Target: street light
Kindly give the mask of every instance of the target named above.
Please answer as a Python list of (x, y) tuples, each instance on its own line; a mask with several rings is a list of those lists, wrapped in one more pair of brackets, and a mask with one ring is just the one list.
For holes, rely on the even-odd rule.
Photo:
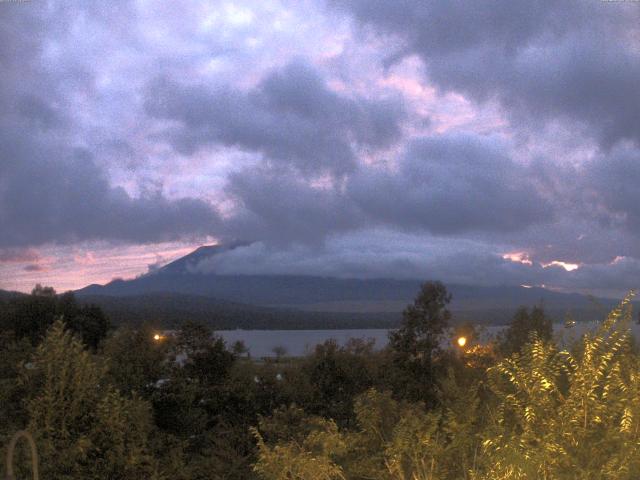
[(467, 339), (465, 336), (461, 336), (457, 338), (457, 342), (458, 346), (462, 348), (466, 345), (467, 341)]
[(155, 341), (160, 341), (162, 337), (161, 336), (160, 334), (155, 334), (153, 338), (154, 338)]

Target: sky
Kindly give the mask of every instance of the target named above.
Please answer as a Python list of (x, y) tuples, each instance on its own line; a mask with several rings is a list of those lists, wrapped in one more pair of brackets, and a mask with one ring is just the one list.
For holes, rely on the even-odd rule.
[(0, 1), (0, 289), (27, 291), (40, 282), (61, 291), (141, 275), (204, 244), (241, 242), (241, 246), (204, 261), (198, 268), (207, 273), (260, 273), (432, 279), (471, 285), (535, 285), (557, 290), (617, 295), (640, 284), (640, 1), (403, 0), (105, 1)]

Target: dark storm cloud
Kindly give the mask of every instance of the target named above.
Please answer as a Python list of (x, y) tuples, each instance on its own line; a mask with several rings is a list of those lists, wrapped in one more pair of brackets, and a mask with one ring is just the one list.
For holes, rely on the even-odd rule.
[(360, 97), (350, 98), (330, 90), (318, 72), (302, 61), (294, 61), (281, 69), (270, 73), (258, 86), (246, 93), (229, 86), (186, 86), (165, 79), (154, 82), (147, 93), (146, 108), (149, 115), (180, 122), (179, 128), (169, 130), (169, 136), (175, 148), (183, 153), (191, 153), (205, 144), (218, 143), (264, 154), (270, 162), (294, 166), (305, 174), (328, 172), (339, 174), (353, 171), (357, 162), (357, 147), (384, 148), (400, 139), (403, 105), (396, 99), (370, 101)]
[(561, 2), (554, 1), (532, 2), (525, 0), (505, 0), (450, 2), (411, 0), (392, 2), (381, 0), (333, 0), (329, 3), (351, 12), (361, 22), (385, 33), (400, 37), (406, 43), (399, 55), (417, 53), (425, 61), (429, 79), (444, 90), (459, 92), (481, 101), (496, 98), (512, 114), (515, 127), (539, 128), (540, 120), (561, 119), (587, 126), (602, 145), (608, 147), (625, 138), (640, 143), (640, 97), (637, 93), (637, 83), (640, 76), (640, 54), (637, 28), (640, 23), (640, 5), (634, 2), (571, 1)]
[(598, 214), (597, 219), (607, 226), (624, 228), (636, 235), (640, 233), (640, 150), (626, 146), (620, 146), (611, 151), (608, 155), (598, 156), (586, 166), (584, 176), (585, 189), (590, 193), (594, 210)]
[(39, 143), (36, 135), (14, 130), (4, 129), (0, 134), (0, 239), (0, 247), (14, 247), (45, 244), (50, 242), (65, 243), (99, 239), (147, 242), (178, 238), (182, 236), (211, 234), (215, 227), (218, 216), (205, 201), (194, 199), (169, 200), (158, 192), (132, 197), (121, 188), (111, 186), (103, 170), (95, 164), (91, 154), (85, 151), (71, 149), (53, 142)]
[(54, 3), (47, 9), (25, 5), (0, 5), (0, 67), (3, 73), (0, 77), (0, 194), (0, 248), (6, 247), (0, 257), (21, 251), (20, 247), (50, 243), (72, 243), (88, 240), (106, 240), (140, 242), (150, 242), (212, 233), (218, 217), (208, 203), (196, 198), (168, 199), (159, 192), (146, 193), (134, 198), (121, 188), (112, 186), (106, 170), (96, 162), (94, 153), (84, 148), (75, 148), (72, 136), (78, 126), (72, 123), (65, 89), (74, 87), (81, 78), (91, 83), (92, 75), (81, 65), (71, 61), (61, 62), (59, 69), (45, 68), (44, 61), (48, 37), (65, 31), (78, 16), (89, 15), (105, 20), (115, 14), (112, 7), (103, 2), (97, 2), (91, 7), (84, 8), (80, 3), (63, 6)]
[(597, 152), (576, 165), (550, 162), (534, 163), (533, 168), (539, 178), (537, 184), (547, 191), (547, 197), (551, 198), (556, 211), (554, 223), (536, 226), (510, 236), (511, 241), (527, 251), (537, 260), (544, 263), (559, 259), (574, 263), (607, 265), (617, 257), (640, 258), (640, 243), (638, 239), (640, 227), (640, 149), (630, 142), (623, 142), (606, 151)]
[(354, 177), (350, 185), (350, 193), (356, 203), (373, 219), (400, 227), (417, 228), (440, 234), (452, 234), (477, 231), (506, 232), (520, 230), (534, 223), (548, 223), (552, 218), (553, 206), (540, 195), (534, 187), (536, 172), (519, 165), (508, 157), (508, 151), (499, 140), (473, 135), (441, 136), (415, 139), (401, 158), (396, 172), (372, 169)]
[(522, 230), (533, 224), (552, 222), (554, 206), (535, 190), (536, 172), (509, 159), (507, 146), (497, 139), (473, 135), (444, 135), (415, 139), (400, 157), (396, 168), (361, 165), (342, 181), (326, 181), (318, 186), (280, 169), (263, 168), (242, 170), (230, 177), (228, 191), (239, 207), (238, 213), (226, 221), (225, 229), (235, 237), (281, 243), (299, 242), (320, 243), (328, 236), (365, 227), (380, 226), (448, 235), (475, 232), (498, 234)]
[(282, 244), (299, 243), (317, 245), (323, 243), (326, 237), (337, 233), (354, 230), (363, 226), (363, 219), (360, 210), (335, 184), (316, 188), (292, 173), (261, 168), (244, 170), (231, 176), (227, 190), (238, 206), (237, 212), (225, 222), (225, 230), (230, 237), (254, 241), (259, 239), (272, 244)]

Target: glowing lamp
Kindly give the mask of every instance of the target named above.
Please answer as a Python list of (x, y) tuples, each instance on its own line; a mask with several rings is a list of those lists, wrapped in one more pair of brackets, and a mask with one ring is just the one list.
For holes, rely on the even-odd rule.
[(459, 336), (461, 337), (458, 337), (457, 342), (458, 346), (462, 348), (463, 347), (465, 346), (467, 342), (467, 338), (463, 336)]
[(158, 334), (155, 334), (153, 338), (154, 338), (155, 341), (159, 341), (161, 338), (162, 337)]

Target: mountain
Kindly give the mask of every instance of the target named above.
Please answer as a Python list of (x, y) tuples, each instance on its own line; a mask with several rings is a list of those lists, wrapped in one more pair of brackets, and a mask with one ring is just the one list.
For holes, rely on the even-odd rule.
[(18, 292), (12, 291), (0, 290), (0, 301), (6, 301), (11, 299), (14, 298), (25, 295), (25, 294)]
[(227, 245), (220, 245), (202, 246), (190, 253), (160, 268), (159, 271), (165, 275), (170, 274), (189, 274), (194, 272), (200, 263), (212, 257), (217, 254), (230, 251), (243, 246), (247, 246), (247, 243), (239, 242)]
[[(246, 311), (259, 306), (264, 318), (284, 312), (305, 312), (305, 319), (312, 314), (328, 317), (343, 313), (374, 316), (381, 315), (396, 319), (405, 306), (412, 301), (420, 287), (421, 280), (363, 279), (284, 275), (222, 275), (202, 272), (197, 265), (213, 256), (238, 246), (203, 246), (153, 272), (131, 280), (115, 280), (105, 285), (91, 285), (75, 292), (81, 298), (96, 298), (119, 297), (119, 304), (132, 306), (159, 294), (172, 295), (159, 302), (168, 310), (176, 309), (175, 305), (182, 304), (184, 316), (207, 309), (228, 311), (231, 304)], [(568, 312), (580, 321), (601, 318), (617, 301), (606, 299), (595, 300), (583, 295), (556, 292), (541, 288), (526, 288), (518, 286), (482, 286), (446, 285), (454, 298), (450, 307), (457, 319), (496, 324), (505, 323), (520, 305), (530, 306), (542, 303), (555, 320), (562, 320)]]

